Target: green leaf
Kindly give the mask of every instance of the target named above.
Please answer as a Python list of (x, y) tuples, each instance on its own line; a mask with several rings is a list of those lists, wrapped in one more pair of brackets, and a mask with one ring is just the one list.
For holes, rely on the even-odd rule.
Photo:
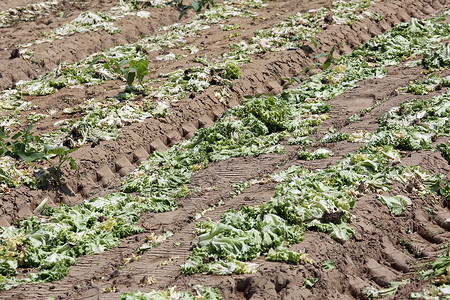
[(400, 285), (405, 285), (410, 283), (410, 279), (406, 279), (400, 282), (390, 282), (390, 286), (380, 290), (372, 286), (364, 287), (363, 292), (369, 300), (370, 299), (375, 299), (382, 298), (390, 296), (395, 296), (397, 292)]
[(183, 16), (187, 13), (188, 10), (192, 8), (191, 6), (184, 6), (184, 8), (180, 11), (179, 20), (181, 20)]
[(303, 283), (301, 288), (304, 289), (311, 288), (320, 280), (317, 278), (309, 278), (309, 277), (305, 279)]
[(324, 70), (328, 69), (331, 64), (332, 63), (334, 58), (333, 59), (333, 55), (335, 48), (335, 46), (333, 46), (326, 60), (323, 65), (323, 70)]
[(319, 45), (317, 41), (314, 37), (309, 37), (309, 38), (313, 44), (314, 46), (314, 47), (318, 48)]
[(314, 58), (320, 58), (328, 55), (328, 53), (322, 53), (315, 55)]
[(440, 256), (434, 261), (430, 263), (430, 264), (434, 271), (434, 275), (436, 276), (440, 276), (447, 273), (450, 266), (450, 252), (447, 252), (447, 254)]
[(327, 260), (322, 263), (322, 267), (326, 270), (333, 270), (335, 267), (335, 261), (333, 260)]
[(22, 132), (17, 132), (19, 133), (14, 134), (11, 138), (14, 140), (18, 139), (22, 134)]
[(445, 158), (450, 164), (450, 141), (449, 144), (447, 144), (441, 143), (437, 145), (437, 147), (441, 152), (442, 157)]
[(130, 60), (121, 60), (118, 65), (119, 65), (119, 66), (122, 70), (123, 68), (126, 64), (130, 63)]
[(191, 4), (192, 8), (197, 12), (201, 10), (199, 9), (201, 9), (203, 5), (202, 1), (192, 1)]
[(18, 264), (17, 260), (1, 259), (0, 262), (0, 275), (15, 275), (17, 274), (17, 270)]
[(126, 77), (126, 81), (128, 86), (132, 86), (134, 80), (136, 76), (136, 74), (135, 69), (127, 69), (128, 72), (127, 73), (125, 77)]
[(72, 157), (69, 157), (69, 164), (71, 169), (77, 171), (78, 169), (78, 167), (75, 161)]
[(148, 60), (144, 59), (140, 59), (142, 60), (134, 60), (130, 62), (130, 66), (135, 72), (140, 84), (143, 85), (143, 80), (145, 76), (149, 74), (148, 69), (148, 64), (149, 64)]
[(47, 154), (59, 156), (64, 156), (76, 150), (77, 149), (71, 149), (64, 147), (58, 147), (54, 148), (48, 148), (47, 152), (49, 153)]
[(388, 207), (389, 211), (394, 215), (397, 216), (401, 215), (406, 208), (406, 206), (410, 205), (412, 204), (411, 200), (407, 197), (402, 195), (398, 195), (393, 197), (378, 195), (377, 196), (378, 200), (379, 200)]
[(16, 151), (17, 155), (22, 159), (27, 162), (31, 162), (43, 159), (45, 157), (42, 153), (38, 152), (32, 152)]

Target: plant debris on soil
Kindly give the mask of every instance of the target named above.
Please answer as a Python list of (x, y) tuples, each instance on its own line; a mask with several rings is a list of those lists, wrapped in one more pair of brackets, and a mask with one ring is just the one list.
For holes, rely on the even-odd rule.
[(443, 0), (347, 0), (343, 1), (237, 0), (192, 2), (119, 0), (74, 1), (4, 0), (0, 5), (0, 142), (0, 299), (380, 299), (450, 299), (450, 2)]

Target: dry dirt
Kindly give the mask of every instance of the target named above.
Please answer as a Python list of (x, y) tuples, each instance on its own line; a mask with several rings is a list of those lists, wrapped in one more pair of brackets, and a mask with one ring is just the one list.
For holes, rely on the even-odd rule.
[[(358, 144), (341, 142), (328, 145), (335, 155), (327, 159), (308, 162), (297, 160), (298, 146), (288, 146), (285, 154), (267, 154), (257, 157), (235, 158), (212, 164), (195, 175), (191, 186), (202, 186), (202, 191), (181, 199), (177, 211), (162, 213), (145, 213), (138, 222), (146, 231), (122, 240), (121, 245), (99, 255), (80, 257), (77, 264), (71, 267), (69, 275), (60, 281), (44, 284), (29, 284), (0, 292), (0, 299), (45, 299), (52, 296), (58, 299), (117, 299), (121, 293), (138, 290), (147, 291), (177, 285), (180, 290), (192, 284), (205, 284), (219, 289), (226, 299), (363, 299), (361, 288), (368, 285), (383, 286), (394, 280), (411, 279), (411, 284), (400, 287), (396, 299), (406, 299), (411, 291), (418, 291), (427, 284), (416, 279), (417, 266), (436, 257), (440, 245), (449, 240), (449, 228), (438, 227), (450, 214), (447, 203), (435, 203), (401, 191), (415, 201), (401, 217), (395, 217), (372, 195), (359, 199), (352, 211), (354, 217), (351, 224), (356, 232), (355, 238), (342, 244), (337, 243), (326, 234), (308, 231), (303, 242), (292, 249), (304, 249), (316, 263), (297, 266), (258, 259), (259, 272), (255, 274), (224, 276), (203, 275), (181, 276), (178, 269), (190, 254), (195, 224), (205, 218), (217, 220), (224, 211), (244, 205), (255, 205), (268, 200), (274, 193), (274, 183), (255, 185), (230, 200), (231, 184), (264, 176), (294, 165), (302, 165), (311, 169), (321, 169), (336, 162), (343, 155), (359, 148)], [(314, 62), (313, 55), (297, 50), (254, 55), (252, 62), (241, 66), (242, 78), (234, 81), (231, 98), (226, 106), (214, 97), (214, 88), (188, 96), (174, 105), (171, 116), (148, 119), (125, 127), (117, 141), (105, 141), (95, 145), (86, 145), (72, 153), (80, 169), (81, 179), (66, 169), (64, 189), (31, 190), (25, 186), (15, 189), (0, 199), (0, 226), (7, 226), (18, 220), (29, 217), (43, 198), (48, 197), (52, 205), (66, 204), (75, 205), (88, 197), (105, 195), (117, 190), (121, 177), (130, 172), (153, 151), (166, 149), (180, 140), (191, 137), (198, 128), (209, 126), (229, 107), (239, 104), (244, 95), (267, 93), (277, 94), (282, 90), (283, 78), (292, 77)], [(63, 59), (73, 63), (92, 53), (120, 44), (134, 42), (142, 35), (152, 33), (157, 27), (177, 22), (179, 12), (173, 8), (151, 8), (151, 19), (125, 18), (118, 23), (123, 32), (112, 36), (101, 30), (90, 34), (76, 34), (52, 43), (34, 46), (35, 58), (46, 63), (36, 64), (20, 57), (9, 58), (16, 45), (35, 40), (42, 30), (49, 30), (69, 21), (85, 10), (98, 11), (108, 9), (115, 1), (85, 1), (66, 2), (51, 17), (0, 29), (0, 89), (6, 89), (22, 79), (31, 79), (56, 67)], [(386, 78), (359, 82), (357, 87), (328, 102), (332, 107), (329, 119), (319, 127), (317, 138), (332, 125), (339, 130), (349, 132), (361, 129), (372, 131), (378, 127), (377, 118), (393, 107), (413, 97), (397, 93), (396, 89), (423, 76), (421, 68), (389, 67)], [(339, 44), (336, 55), (345, 54), (375, 36), (412, 17), (422, 18), (438, 12), (450, 2), (445, 0), (376, 1), (371, 9), (385, 17), (378, 23), (366, 19), (351, 26), (331, 26), (319, 34), (320, 52), (329, 52), (333, 45)], [(328, 5), (331, 1), (301, 1), (273, 0), (265, 7), (254, 10), (265, 19), (229, 19), (227, 23), (240, 22), (244, 39), (262, 29), (267, 28), (293, 14)], [(86, 98), (111, 96), (118, 93), (122, 82), (108, 81), (97, 87), (88, 87), (82, 90), (65, 88), (50, 96), (29, 96), (25, 99), (37, 106), (36, 113), (53, 108), (61, 109), (83, 102)], [(443, 173), (450, 181), (450, 166), (439, 152), (417, 151), (403, 155), (403, 164), (418, 165), (436, 174)], [(213, 57), (226, 51), (229, 40), (224, 38), (227, 33), (214, 24), (199, 38), (188, 40), (190, 44), (202, 45), (203, 49), (195, 55)], [(123, 259), (131, 256), (150, 232), (161, 233), (168, 230), (174, 233), (166, 242), (144, 253), (140, 259), (123, 266)], [(184, 66), (192, 57), (187, 57), (174, 62), (158, 62), (153, 58), (166, 52), (152, 53), (149, 59), (156, 69), (151, 75), (172, 71)], [(386, 96), (389, 100), (364, 115), (360, 121), (348, 123), (347, 118)], [(406, 228), (414, 231), (412, 243), (421, 251), (408, 250), (398, 243)], [(37, 122), (34, 129), (37, 133), (50, 131), (54, 122), (65, 117), (57, 114), (50, 119)], [(0, 10), (37, 1), (4, 0), (0, 5)], [(300, 289), (306, 277), (321, 278), (311, 289)], [(213, 206), (225, 198), (225, 203), (196, 220), (195, 215)], [(321, 263), (326, 260), (335, 260), (336, 268), (331, 271), (322, 270)], [(144, 286), (140, 284), (146, 276), (153, 276), (157, 283)], [(439, 231), (439, 236), (427, 234), (430, 226)], [(422, 207), (432, 207), (438, 211), (431, 215)], [(116, 289), (114, 293), (101, 293), (112, 286)], [(188, 14), (183, 23), (194, 15)], [(434, 143), (447, 141), (442, 138)]]

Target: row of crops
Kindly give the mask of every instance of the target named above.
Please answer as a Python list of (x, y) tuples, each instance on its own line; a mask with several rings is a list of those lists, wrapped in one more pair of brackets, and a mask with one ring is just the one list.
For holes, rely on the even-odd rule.
[[(35, 211), (36, 215), (14, 227), (3, 228), (0, 237), (0, 290), (29, 282), (47, 282), (63, 278), (79, 256), (100, 253), (119, 244), (120, 238), (141, 232), (142, 228), (134, 225), (144, 211), (162, 212), (177, 209), (177, 199), (189, 195), (187, 185), (195, 174), (212, 163), (239, 156), (254, 156), (270, 152), (283, 153), (286, 145), (302, 145), (298, 155), (300, 159), (319, 159), (331, 155), (328, 149), (309, 150), (317, 144), (310, 136), (328, 116), (331, 106), (326, 102), (353, 88), (360, 80), (385, 77), (387, 66), (409, 61), (408, 66), (423, 66), (431, 73), (424, 81), (411, 83), (403, 90), (422, 95), (441, 89), (443, 93), (427, 100), (413, 99), (386, 113), (380, 120), (380, 127), (374, 132), (358, 132), (346, 134), (332, 130), (323, 137), (322, 143), (346, 140), (364, 143), (358, 151), (346, 155), (336, 164), (317, 173), (296, 165), (276, 175), (278, 184), (271, 200), (256, 207), (244, 206), (237, 211), (227, 211), (218, 222), (207, 221), (198, 224), (196, 247), (180, 271), (185, 274), (204, 272), (221, 275), (257, 272), (257, 266), (250, 261), (262, 255), (268, 260), (295, 263), (311, 263), (306, 254), (289, 250), (288, 246), (301, 242), (306, 230), (321, 230), (342, 243), (355, 235), (351, 223), (351, 209), (358, 198), (366, 194), (390, 190), (394, 181), (405, 186), (414, 181), (413, 191), (421, 196), (449, 197), (450, 187), (443, 177), (434, 175), (418, 167), (402, 166), (400, 150), (434, 150), (433, 141), (438, 137), (449, 135), (450, 95), (443, 89), (449, 86), (449, 78), (439, 76), (438, 71), (450, 67), (449, 47), (441, 42), (449, 37), (450, 26), (443, 22), (449, 11), (437, 17), (396, 25), (393, 29), (371, 40), (348, 55), (335, 59), (332, 66), (320, 73), (304, 79), (298, 86), (279, 95), (244, 99), (242, 105), (227, 110), (212, 127), (199, 129), (192, 139), (182, 142), (163, 152), (153, 152), (147, 161), (123, 179), (119, 192), (87, 200), (77, 206), (50, 208), (43, 203)], [(204, 74), (211, 74), (212, 69), (220, 78), (224, 91), (232, 80), (239, 77), (239, 65), (250, 60), (250, 54), (299, 47), (307, 40), (313, 42), (328, 11), (323, 9), (313, 15), (298, 15), (257, 36), (247, 44), (232, 45), (219, 62), (210, 63), (206, 58), (196, 58), (203, 66), (191, 68), (186, 79), (184, 70), (170, 74), (158, 90), (152, 90), (149, 82), (139, 75), (139, 66), (145, 63), (145, 54), (137, 49), (151, 45), (148, 38), (131, 45), (114, 48), (70, 66), (64, 66), (38, 79), (20, 84), (15, 88), (3, 92), (2, 97), (19, 115), (26, 106), (22, 96), (54, 93), (65, 86), (127, 77), (130, 72), (135, 72), (141, 85), (133, 87), (134, 77), (129, 82), (123, 99), (90, 100), (85, 107), (75, 108), (88, 118), (71, 122), (63, 131), (36, 139), (34, 148), (24, 149), (25, 155), (39, 153), (43, 144), (57, 146), (62, 140), (61, 135), (71, 131), (75, 127), (86, 133), (77, 141), (80, 145), (95, 139), (117, 138), (119, 125), (115, 122), (102, 122), (102, 118), (144, 119), (155, 115), (155, 106), (144, 111), (142, 104), (131, 101), (140, 92), (150, 99), (156, 97), (160, 106), (169, 111), (170, 103), (184, 97), (187, 91), (199, 92), (211, 85)], [(411, 199), (400, 195), (378, 197), (394, 215), (400, 215), (411, 203)], [(7, 156), (2, 156), (12, 172), (20, 172), (3, 177), (22, 178), (16, 183), (1, 182), (11, 187), (32, 182), (33, 176), (14, 169), (17, 162)], [(210, 17), (197, 19), (193, 22), (198, 29), (237, 13), (224, 14), (218, 6), (204, 14)], [(432, 265), (426, 276), (448, 276), (449, 256), (440, 256)], [(339, 1), (335, 6), (337, 24), (365, 16), (352, 14), (352, 10)], [(211, 298), (220, 297), (215, 290), (196, 286), (197, 295)], [(39, 268), (27, 278), (16, 277), (18, 267)], [(437, 294), (448, 288), (448, 281), (435, 281)], [(139, 293), (123, 295), (124, 299), (152, 297)], [(369, 5), (369, 1), (356, 1), (357, 12)], [(443, 143), (437, 147), (448, 157), (448, 144)], [(302, 37), (293, 39), (291, 30), (296, 23), (295, 33), (302, 32)], [(173, 289), (159, 293), (164, 297), (178, 293)], [(95, 131), (92, 116), (97, 116), (96, 124), (106, 124)], [(312, 20), (318, 27), (301, 29)], [(130, 66), (127, 73), (120, 67), (123, 61)], [(350, 12), (350, 16), (337, 14), (340, 6), (343, 12)], [(5, 149), (3, 153), (13, 155), (15, 149)], [(116, 135), (104, 137), (111, 129), (115, 130)], [(176, 46), (182, 45), (183, 38), (178, 37)], [(167, 34), (177, 32), (175, 28), (168, 28)], [(183, 298), (195, 297), (190, 293), (184, 293)], [(360, 116), (355, 115), (349, 121), (357, 121)], [(166, 37), (160, 40), (171, 41)]]
[[(445, 93), (428, 99), (414, 99), (392, 109), (380, 118), (380, 126), (375, 132), (364, 134), (364, 145), (356, 152), (345, 155), (337, 164), (322, 171), (314, 172), (302, 167), (294, 166), (274, 177), (281, 183), (277, 185), (275, 194), (270, 201), (257, 207), (243, 206), (237, 211), (231, 210), (222, 215), (219, 222), (208, 221), (197, 224), (197, 246), (181, 269), (183, 274), (208, 273), (223, 275), (257, 272), (257, 265), (249, 262), (263, 254), (267, 260), (293, 263), (311, 263), (306, 254), (288, 250), (289, 246), (301, 242), (305, 230), (317, 230), (325, 232), (338, 241), (344, 242), (355, 234), (351, 226), (351, 209), (357, 199), (365, 194), (383, 191), (390, 191), (394, 180), (405, 187), (414, 182), (412, 192), (422, 196), (449, 198), (450, 187), (444, 176), (435, 176), (417, 166), (402, 166), (400, 150), (432, 150), (435, 137), (448, 136), (449, 94)], [(329, 107), (315, 99), (316, 115), (308, 110), (308, 123), (301, 126), (302, 132), (298, 134), (299, 128), (280, 125), (290, 116), (296, 119), (294, 111), (282, 113), (287, 101), (290, 108), (313, 98), (302, 93), (312, 90), (308, 84), (314, 82), (321, 88), (313, 91), (316, 96), (319, 91), (333, 93), (337, 83), (332, 83), (333, 90), (328, 90), (321, 82), (338, 70), (356, 69), (345, 62), (357, 56), (361, 61), (375, 62), (379, 67), (398, 63), (404, 59), (423, 54), (423, 58), (408, 65), (424, 65), (431, 70), (446, 68), (446, 45), (441, 46), (433, 52), (418, 53), (414, 52), (377, 57), (386, 46), (383, 42), (402, 37), (399, 32), (415, 38), (409, 30), (416, 30), (418, 26), (425, 30), (426, 25), (413, 19), (410, 23), (397, 26), (390, 32), (369, 42), (349, 56), (337, 60), (335, 69), (314, 76), (294, 90), (285, 91), (280, 97), (266, 97), (245, 100), (242, 106), (226, 112), (212, 128), (199, 130), (208, 132), (201, 141), (209, 140), (222, 149), (223, 143), (230, 146), (229, 139), (236, 141), (241, 136), (247, 140), (254, 136), (236, 129), (238, 123), (249, 124), (245, 116), (256, 117), (263, 124), (250, 126), (264, 132), (263, 137), (279, 138), (272, 143), (260, 144), (262, 136), (258, 134), (257, 154), (262, 153), (264, 148), (268, 151), (284, 151), (278, 148), (283, 143), (309, 146), (315, 142), (306, 137), (322, 119), (316, 112), (327, 112)], [(448, 253), (431, 262), (431, 269), (420, 272), (423, 278), (437, 277), (436, 286), (428, 290), (411, 294), (411, 298), (432, 297), (446, 294), (448, 273)], [(449, 86), (448, 79), (433, 73), (423, 81), (412, 82), (402, 89), (415, 94), (424, 94)], [(379, 195), (378, 198), (394, 216), (399, 216), (413, 202), (404, 195), (385, 196)], [(393, 283), (383, 291), (369, 286), (364, 290), (368, 297), (376, 298), (395, 295), (399, 285), (408, 283)], [(238, 148), (240, 153), (233, 153), (236, 148), (234, 144), (221, 153), (227, 157), (217, 157), (211, 143), (207, 148), (212, 157), (205, 162), (224, 159), (236, 155), (248, 155), (247, 148)], [(322, 142), (330, 142), (357, 139), (359, 133), (349, 134), (334, 132), (326, 134)], [(359, 80), (344, 74), (339, 78), (346, 90)], [(253, 107), (268, 107), (268, 102), (274, 106), (263, 114), (253, 111)], [(312, 152), (321, 154), (309, 159), (323, 158), (330, 154), (328, 150), (320, 149)], [(237, 119), (232, 117), (232, 112), (249, 106), (245, 113), (239, 114)], [(375, 72), (364, 78), (372, 78), (380, 75), (373, 64)], [(281, 139), (274, 135), (287, 128)], [(299, 157), (303, 159), (308, 151), (300, 150)], [(344, 91), (339, 91), (329, 96), (328, 101)], [(446, 148), (447, 144), (439, 144), (439, 148)], [(227, 137), (226, 131), (231, 129), (232, 133)], [(316, 120), (317, 124), (310, 124), (311, 119)], [(416, 37), (424, 35), (416, 31)], [(407, 44), (407, 49), (412, 49), (411, 44)], [(143, 172), (142, 166), (137, 172)]]
[[(372, 1), (353, 1), (349, 3), (337, 2), (331, 9), (323, 8), (313, 13), (298, 14), (276, 25), (271, 29), (260, 31), (248, 43), (244, 42), (229, 45), (230, 51), (222, 54), (221, 58), (213, 60), (206, 57), (193, 57), (194, 66), (167, 74), (161, 74), (156, 78), (143, 80), (148, 73), (147, 53), (163, 50), (181, 48), (194, 55), (199, 49), (186, 46), (186, 38), (202, 35), (202, 31), (217, 23), (232, 17), (253, 18), (258, 15), (249, 9), (261, 7), (262, 2), (249, 1), (243, 3), (226, 2), (210, 9), (186, 24), (176, 24), (159, 29), (161, 34), (145, 37), (133, 44), (114, 47), (103, 52), (94, 54), (83, 60), (72, 64), (62, 64), (54, 71), (44, 74), (39, 79), (17, 82), (16, 87), (0, 92), (0, 105), (7, 114), (1, 117), (0, 124), (7, 128), (19, 125), (24, 116), (32, 124), (56, 115), (58, 111), (50, 111), (46, 114), (25, 112), (33, 104), (24, 100), (25, 96), (42, 96), (52, 94), (65, 87), (75, 87), (82, 84), (89, 85), (98, 85), (107, 80), (123, 78), (127, 84), (124, 91), (113, 98), (101, 99), (89, 99), (84, 103), (75, 107), (68, 107), (62, 113), (68, 117), (57, 122), (55, 131), (44, 134), (37, 139), (32, 137), (34, 143), (27, 143), (21, 154), (11, 149), (2, 151), (12, 157), (28, 161), (41, 159), (50, 155), (45, 152), (45, 147), (58, 148), (64, 144), (69, 144), (75, 148), (89, 142), (117, 139), (124, 124), (143, 121), (147, 118), (170, 114), (170, 104), (183, 98), (189, 93), (199, 93), (211, 86), (217, 86), (221, 88), (215, 96), (226, 104), (234, 79), (240, 78), (239, 65), (252, 61), (249, 55), (269, 51), (280, 51), (302, 46), (306, 41), (311, 40), (316, 44), (315, 37), (327, 24), (324, 19), (331, 11), (334, 24), (349, 24), (368, 15), (372, 18), (376, 15), (363, 11)], [(15, 161), (5, 157), (2, 162), (11, 171), (2, 182), (4, 190), (24, 184), (34, 187), (43, 184), (33, 178), (33, 171), (26, 168), (14, 169)], [(80, 119), (69, 119), (75, 113), (83, 115)], [(144, 95), (144, 101), (133, 101), (139, 95)], [(139, 80), (139, 85), (133, 86), (135, 78)], [(170, 56), (158, 59), (177, 59)], [(25, 144), (20, 139), (18, 144)]]

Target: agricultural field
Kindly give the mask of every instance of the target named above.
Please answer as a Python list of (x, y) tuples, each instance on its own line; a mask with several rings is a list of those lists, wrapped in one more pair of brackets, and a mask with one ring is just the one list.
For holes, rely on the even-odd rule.
[(0, 299), (450, 299), (450, 0), (232, 0), (189, 2), (158, 0), (2, 0), (0, 10)]

